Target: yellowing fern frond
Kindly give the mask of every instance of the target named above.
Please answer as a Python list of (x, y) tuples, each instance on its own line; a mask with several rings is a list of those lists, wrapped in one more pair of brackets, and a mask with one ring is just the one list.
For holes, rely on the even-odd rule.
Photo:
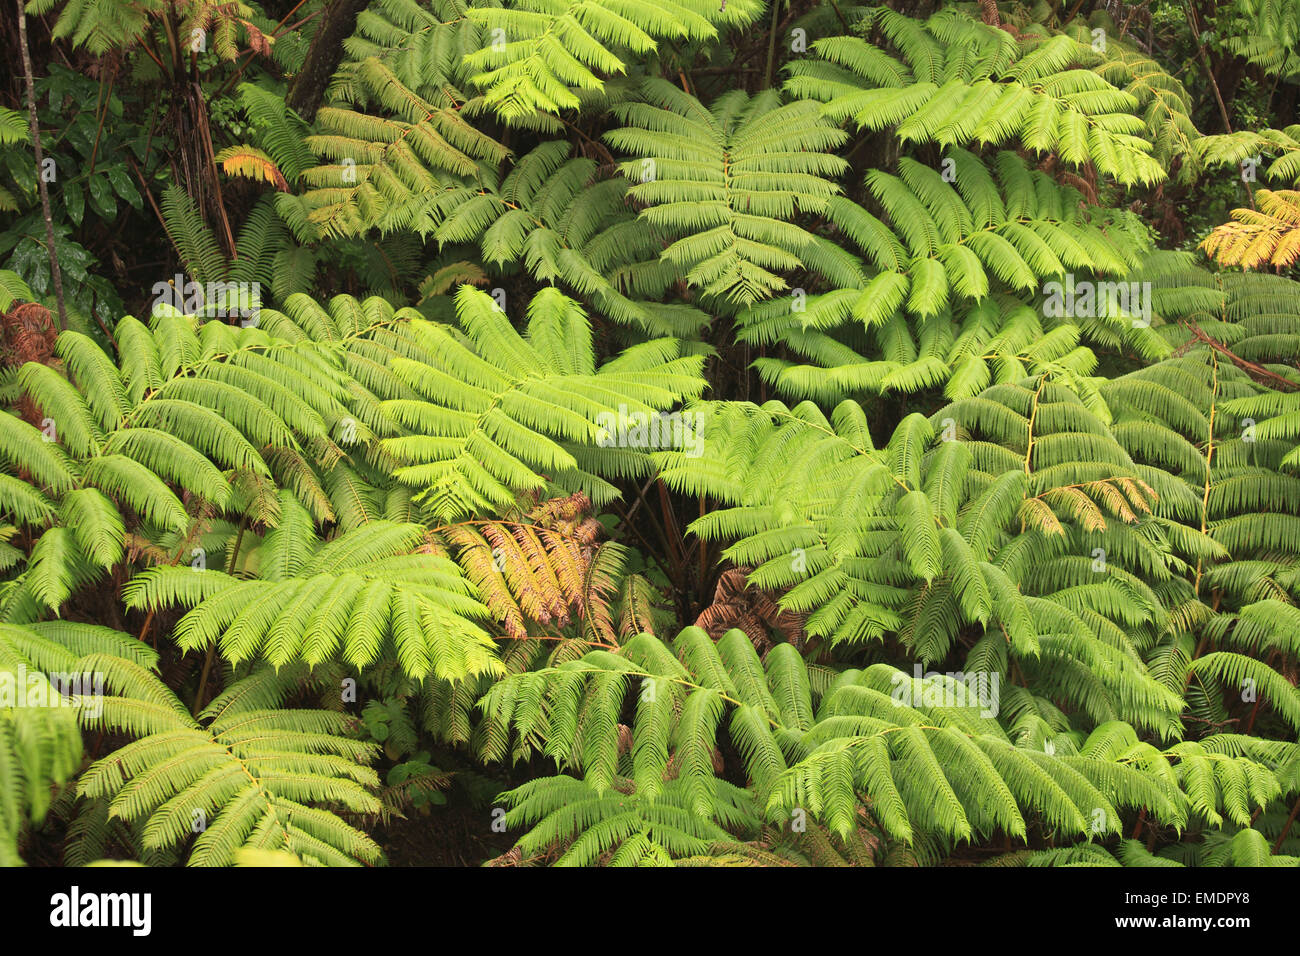
[(1200, 244), (1206, 253), (1222, 265), (1253, 269), (1264, 266), (1287, 267), (1294, 265), (1300, 257), (1300, 191), (1290, 190), (1273, 191), (1261, 189), (1256, 194), (1259, 210), (1239, 209), (1232, 211), (1233, 222), (1220, 225)]
[(273, 160), (262, 151), (251, 146), (243, 145), (229, 147), (221, 151), (216, 158), (227, 175), (243, 177), (272, 184), (279, 192), (289, 192), (288, 182)]

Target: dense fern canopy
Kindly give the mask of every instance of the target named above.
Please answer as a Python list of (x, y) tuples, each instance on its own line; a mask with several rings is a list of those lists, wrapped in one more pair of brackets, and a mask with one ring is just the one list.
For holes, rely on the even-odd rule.
[[(1297, 866), (1300, 855), (1300, 165), (1298, 7), (1293, 1), (839, 5), (818, 0), (319, 0), (240, 3), (22, 0), (24, 75), (0, 95), (0, 865), (357, 865), (422, 862), (587, 866)], [(432, 861), (410, 857), (421, 831), (484, 834)]]

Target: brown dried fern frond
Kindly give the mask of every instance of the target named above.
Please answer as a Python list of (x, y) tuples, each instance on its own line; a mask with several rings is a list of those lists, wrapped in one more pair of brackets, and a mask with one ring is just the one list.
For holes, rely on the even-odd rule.
[(760, 654), (765, 654), (779, 639), (802, 650), (807, 641), (804, 615), (782, 609), (779, 605), (780, 592), (751, 586), (748, 581), (749, 568), (729, 568), (721, 576), (716, 587), (713, 602), (696, 618), (695, 625), (705, 630), (716, 641), (731, 628), (739, 628), (746, 633)]

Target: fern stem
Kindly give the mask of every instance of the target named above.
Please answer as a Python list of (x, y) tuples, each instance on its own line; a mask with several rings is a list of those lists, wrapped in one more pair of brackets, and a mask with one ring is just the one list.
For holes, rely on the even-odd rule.
[[(194, 701), (192, 713), (197, 717), (201, 710), (215, 652), (216, 640), (209, 642)], [(232, 574), (236, 565), (239, 553), (248, 523), (248, 517), (246, 514), (241, 520), (240, 526), (230, 555), (227, 561), (227, 573)]]
[(1061, 28), (1063, 31), (1077, 15), (1083, 5), (1084, 0), (1076, 0), (1075, 4), (1070, 10), (1068, 14), (1061, 23)]
[(166, 73), (166, 69), (157, 53), (151, 48), (149, 44), (145, 42), (141, 42), (140, 47), (160, 69), (164, 73)]
[[(1208, 525), (1208, 500), (1212, 484), (1212, 467), (1215, 448), (1214, 441), (1214, 429), (1219, 389), (1218, 360), (1212, 350), (1210, 357), (1211, 363), (1212, 384), (1208, 422), (1208, 430), (1206, 450), (1205, 478), (1201, 505), (1200, 528), (1202, 534), (1206, 533)], [(1198, 558), (1196, 575), (1194, 585), (1194, 593), (1199, 599), (1199, 592), (1204, 566), (1204, 558)]]
[(764, 88), (768, 89), (772, 87), (774, 76), (776, 41), (776, 35), (779, 23), (780, 4), (779, 0), (772, 0), (772, 16), (768, 39), (767, 60), (765, 74)]
[(227, 574), (234, 574), (235, 566), (247, 525), (247, 514), (241, 520), (240, 527), (230, 556), (227, 562)]
[(136, 175), (141, 184), (143, 193), (165, 231), (166, 227), (166, 223), (161, 211), (156, 202), (141, 171), (128, 152), (125, 157), (128, 164)]
[(669, 563), (665, 563), (665, 559), (671, 561), (671, 548), (661, 524), (648, 517), (648, 522), (653, 526), (662, 545), (663, 555), (662, 560), (658, 552), (641, 532), (639, 527), (631, 522), (631, 516), (640, 505), (645, 505), (647, 515), (650, 516), (650, 509), (645, 497), (645, 493), (649, 487), (649, 480), (644, 487), (637, 487), (638, 500), (631, 511), (624, 518), (624, 526), (631, 530), (644, 545), (649, 555), (661, 569), (669, 580), (673, 580), (676, 576), (674, 569)]
[[(654, 562), (667, 577), (671, 578), (670, 569), (661, 559), (655, 548), (641, 532), (638, 526), (631, 522), (631, 513), (623, 512), (619, 505), (614, 502), (614, 506), (618, 511), (622, 523), (620, 527), (629, 531), (640, 541), (645, 550), (647, 557)], [(641, 504), (639, 499), (637, 505)]]
[(104, 122), (108, 111), (109, 101), (111, 100), (112, 90), (116, 77), (116, 71), (107, 78), (107, 94), (104, 88), (104, 81), (101, 79), (100, 100), (97, 104), (98, 119), (96, 128), (96, 132), (88, 169), (88, 176), (94, 173), (98, 150), (101, 140)]
[(1243, 732), (1248, 735), (1253, 734), (1253, 728), (1258, 711), (1260, 701), (1258, 695), (1252, 706), (1251, 712)]
[(216, 644), (215, 640), (209, 642), (191, 713), (196, 717), (202, 711), (203, 699), (214, 656)]
[(1300, 797), (1297, 798), (1293, 805), (1287, 820), (1280, 834), (1273, 847), (1273, 853), (1276, 854), (1280, 853), (1281, 848), (1300, 810)]
[(831, 8), (834, 12), (840, 23), (846, 33), (851, 33), (853, 32), (851, 27), (838, 6), (833, 0), (829, 4)]
[(1038, 386), (1032, 397), (1031, 408), (1027, 424), (1027, 444), (1024, 462), (1024, 474), (1031, 475), (1031, 464), (1034, 441), (1033, 430), (1038, 409), (1040, 395), (1047, 382), (1047, 374), (1040, 377)]
[[(142, 642), (146, 639), (157, 609), (151, 608), (148, 612), (144, 623), (137, 639)], [(156, 637), (153, 644), (155, 651), (157, 648)]]

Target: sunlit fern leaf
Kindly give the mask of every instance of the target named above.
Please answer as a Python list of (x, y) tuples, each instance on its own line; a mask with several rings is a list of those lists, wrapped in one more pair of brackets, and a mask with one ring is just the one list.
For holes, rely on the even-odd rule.
[(78, 716), (92, 720), (101, 704), (102, 678), (94, 664), (98, 654), (131, 661), (130, 666), (153, 667), (158, 655), (131, 637), (104, 627), (67, 622), (49, 622), (30, 625), (0, 624), (0, 859), (8, 866), (22, 865), (17, 840), (27, 823), (41, 823), (60, 787), (72, 778), (82, 761), (82, 745)]
[[(830, 37), (813, 41), (812, 50), (826, 63), (810, 58), (791, 62), (786, 87), (792, 93), (824, 100), (826, 114), (837, 121), (851, 120), (867, 131), (891, 128), (902, 142), (934, 142), (941, 146), (1002, 145), (1016, 139), (1029, 150), (1058, 153), (1067, 163), (1093, 165), (1124, 183), (1153, 183), (1164, 179), (1165, 169), (1141, 134), (1148, 131), (1148, 121), (1136, 114), (1152, 99), (1152, 86), (1140, 86), (1132, 93), (1105, 79), (1106, 68), (1082, 69), (1098, 60), (1089, 46), (1067, 35), (1013, 39), (1006, 32), (953, 10), (942, 10), (925, 21), (910, 19), (883, 6), (869, 12), (858, 28), (877, 27), (883, 37), (879, 44), (856, 38)], [(1186, 134), (1185, 104), (1182, 115), (1168, 116), (1169, 110), (1149, 109), (1151, 127), (1159, 131), (1166, 148), (1168, 122), (1175, 132)], [(1109, 71), (1116, 80), (1129, 79), (1131, 67), (1121, 59)]]
[(699, 101), (664, 80), (646, 80), (640, 90), (641, 101), (615, 107), (615, 116), (628, 125), (605, 134), (606, 141), (634, 158), (621, 167), (633, 184), (628, 195), (647, 206), (640, 216), (674, 240), (661, 254), (707, 295), (749, 305), (787, 287), (779, 273), (801, 267), (801, 256), (812, 243), (811, 235), (791, 221), (798, 213), (820, 213), (839, 188), (827, 178), (844, 170), (843, 161), (825, 151), (843, 141), (843, 134), (821, 118), (813, 104), (803, 101), (782, 105), (778, 95), (770, 91), (750, 99), (739, 92), (728, 93), (707, 109)]
[[(673, 340), (651, 342), (630, 350), (592, 373), (557, 354), (548, 355), (516, 332), (492, 296), (463, 285), (455, 296), (462, 333), (435, 323), (413, 322), (415, 340), (428, 358), (424, 361), (394, 358), (393, 373), (420, 399), (387, 400), (382, 407), (408, 434), (383, 440), (382, 447), (398, 461), (397, 479), (419, 490), (439, 518), (449, 521), (468, 513), (503, 512), (511, 507), (519, 494), (555, 486), (564, 490), (582, 490), (599, 506), (610, 499), (615, 489), (592, 471), (620, 460), (625, 473), (643, 473), (649, 465), (619, 432), (619, 415), (635, 414), (646, 420), (684, 397), (697, 395), (702, 387), (699, 357), (679, 357)], [(583, 311), (561, 294), (543, 293), (529, 314), (529, 337), (541, 343), (544, 329), (558, 330), (565, 339), (583, 341), (587, 319)], [(583, 462), (574, 454), (583, 446)]]
[[(562, 786), (579, 788), (579, 781), (567, 777), (538, 780), (514, 792), (509, 799), (528, 801), (534, 812), (514, 815), (518, 824), (537, 824), (520, 844), (528, 854), (554, 845), (579, 853), (603, 831), (602, 822), (619, 806), (637, 805), (653, 793), (686, 801), (684, 806), (723, 827), (733, 825), (727, 792), (708, 767), (708, 753), (725, 725), (767, 817), (775, 823), (797, 807), (846, 838), (856, 829), (859, 797), (870, 797), (871, 811), (893, 840), (910, 841), (927, 832), (957, 839), (997, 829), (1023, 833), (1022, 807), (1032, 807), (1066, 832), (1084, 837), (1098, 814), (1105, 815), (1101, 833), (1117, 829), (1117, 807), (1142, 806), (1176, 826), (1186, 821), (1187, 805), (1163, 756), (1147, 744), (1150, 775), (1116, 761), (1131, 754), (1095, 746), (1081, 754), (1050, 755), (1017, 749), (975, 700), (951, 702), (952, 688), (908, 677), (884, 665), (842, 674), (828, 690), (815, 719), (803, 727), (783, 723), (774, 701), (807, 694), (807, 682), (791, 681), (791, 674), (806, 667), (796, 655), (784, 654), (762, 674), (747, 636), (731, 631), (716, 648), (696, 629), (686, 629), (676, 640), (676, 656), (648, 635), (627, 643), (616, 655), (597, 650), (571, 665), (515, 675), (496, 685), (482, 701), (485, 711), (517, 731), (521, 756), (537, 746), (586, 777), (580, 787), (597, 801), (582, 818), (539, 810), (563, 805)], [(615, 712), (625, 693), (640, 694), (630, 747), (637, 777), (620, 783), (609, 771), (627, 762), (617, 725), (596, 716)], [(672, 782), (654, 786), (643, 773), (652, 766), (668, 770)], [(729, 708), (734, 718), (728, 723), (717, 719)], [(650, 751), (658, 751), (658, 762), (646, 764)], [(668, 702), (687, 695), (680, 708)], [(670, 734), (662, 721), (676, 721)]]
[[(190, 717), (162, 683), (146, 672), (119, 664), (108, 680), (114, 695), (105, 699), (103, 716), (89, 725), (129, 733), (139, 738), (92, 765), (80, 778), (77, 789), (84, 797), (109, 799), (109, 815), (143, 825), (143, 846), (156, 849), (189, 845), (188, 865), (230, 865), (241, 847), (288, 851), (316, 865), (354, 865), (380, 862), (381, 850), (371, 839), (325, 807), (356, 813), (377, 813), (380, 803), (372, 794), (379, 780), (368, 764), (374, 755), (370, 745), (346, 738), (348, 717), (328, 711), (251, 708), (233, 687), (204, 711), (199, 720)], [(132, 713), (143, 706), (155, 710), (145, 732)], [(143, 690), (158, 703), (145, 703), (136, 695)]]
[(466, 66), (475, 72), (473, 83), (484, 91), (484, 103), (508, 124), (524, 124), (537, 112), (553, 114), (580, 106), (580, 91), (601, 90), (604, 76), (626, 72), (624, 56), (649, 54), (657, 49), (657, 40), (698, 42), (717, 38), (719, 27), (736, 27), (749, 23), (761, 12), (761, 5), (745, 0), (717, 8), (705, 0), (680, 0), (657, 4), (631, 0), (600, 4), (584, 0), (529, 0), (518, 8), (469, 8), (468, 17), (483, 25), (482, 48), (465, 57)]
[(417, 549), (423, 535), (421, 526), (375, 521), (321, 545), (309, 523), (301, 530), (299, 555), (278, 574), (273, 571), (275, 556), (290, 547), (282, 536), (266, 542), (262, 559), (268, 578), (246, 582), (211, 569), (197, 573), (191, 568), (154, 568), (135, 575), (124, 594), (129, 606), (153, 609), (177, 604), (192, 608), (176, 625), (176, 638), (184, 648), (202, 648), (214, 641), (230, 662), (264, 658), (278, 667), (299, 659), (315, 665), (338, 656), (359, 668), (372, 664), (386, 647), (396, 654), (405, 672), (417, 680), (431, 674), (448, 680), (501, 672), (494, 645), (482, 625), (488, 614), (458, 564)]

